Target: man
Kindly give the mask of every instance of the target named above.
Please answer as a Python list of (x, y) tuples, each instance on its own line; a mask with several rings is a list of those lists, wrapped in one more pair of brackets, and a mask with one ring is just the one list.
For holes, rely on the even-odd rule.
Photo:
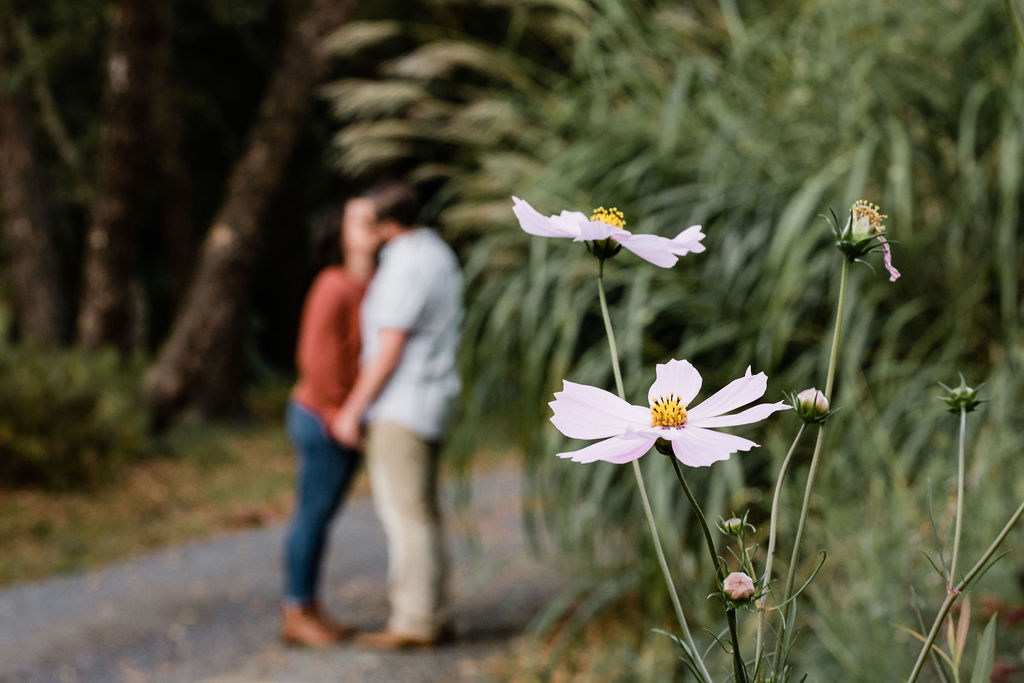
[(385, 648), (433, 646), (451, 637), (451, 624), (446, 605), (446, 565), (438, 499), (438, 449), (459, 385), (455, 364), (461, 308), (461, 277), (455, 254), (433, 230), (415, 226), (419, 207), (413, 189), (404, 183), (390, 181), (376, 185), (364, 197), (352, 201), (365, 202), (374, 227), (385, 244), (380, 255), (380, 263), (362, 305), (362, 353), (360, 370), (355, 385), (331, 426), (341, 444), (357, 447), (365, 424), (365, 456), (377, 511), (388, 538), (390, 619), (384, 631), (360, 635), (361, 644)]

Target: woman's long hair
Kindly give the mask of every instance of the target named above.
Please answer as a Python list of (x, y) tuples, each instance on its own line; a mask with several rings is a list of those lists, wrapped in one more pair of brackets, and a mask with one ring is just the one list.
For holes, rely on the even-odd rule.
[(329, 208), (322, 216), (313, 228), (311, 236), (312, 262), (316, 272), (329, 266), (342, 265), (344, 258), (340, 243), (345, 204), (341, 203)]

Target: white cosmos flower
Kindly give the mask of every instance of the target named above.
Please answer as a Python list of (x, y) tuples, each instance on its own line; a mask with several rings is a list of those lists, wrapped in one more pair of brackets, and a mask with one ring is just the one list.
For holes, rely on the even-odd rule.
[(763, 396), (768, 385), (765, 373), (752, 374), (749, 366), (744, 376), (733, 381), (704, 401), (691, 408), (687, 407), (701, 388), (702, 380), (695, 368), (687, 360), (672, 360), (656, 366), (656, 379), (649, 391), (649, 406), (635, 406), (604, 390), (595, 387), (564, 381), (563, 391), (555, 393), (555, 400), (549, 404), (554, 413), (551, 421), (561, 433), (571, 438), (604, 440), (576, 451), (557, 453), (582, 464), (601, 460), (614, 463), (625, 463), (643, 457), (660, 438), (670, 442), (674, 456), (684, 464), (695, 467), (704, 466), (726, 459), (734, 452), (747, 451), (759, 444), (741, 437), (716, 431), (715, 428), (749, 424), (763, 419), (775, 412), (791, 408), (784, 402), (759, 404), (737, 413), (726, 414)]
[(625, 221), (622, 213), (615, 208), (607, 209), (599, 207), (589, 219), (581, 212), (564, 210), (558, 215), (545, 216), (538, 212), (528, 202), (513, 196), (513, 210), (523, 230), (535, 236), (569, 238), (577, 242), (597, 242), (610, 239), (647, 261), (665, 268), (672, 267), (683, 254), (704, 252), (705, 248), (701, 241), (705, 237), (700, 225), (691, 226), (672, 239), (650, 234), (635, 234), (625, 229)]

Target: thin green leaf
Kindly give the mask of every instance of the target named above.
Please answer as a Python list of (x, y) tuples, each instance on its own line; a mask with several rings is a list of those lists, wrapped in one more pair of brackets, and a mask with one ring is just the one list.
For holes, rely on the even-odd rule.
[(977, 654), (971, 677), (970, 683), (986, 683), (990, 680), (995, 658), (997, 614), (993, 614), (978, 642)]

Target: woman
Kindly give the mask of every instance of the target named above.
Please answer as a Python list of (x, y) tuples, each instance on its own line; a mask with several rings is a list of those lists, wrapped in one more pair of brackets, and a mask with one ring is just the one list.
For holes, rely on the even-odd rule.
[(360, 350), (359, 307), (373, 271), (379, 241), (374, 233), (372, 208), (357, 200), (348, 202), (343, 209), (332, 211), (316, 230), (313, 238), (324, 265), (312, 284), (303, 308), (297, 347), (298, 380), (287, 408), (286, 428), (297, 457), (297, 499), (287, 535), (285, 551), (285, 596), (281, 637), (288, 643), (309, 646), (327, 646), (352, 635), (355, 629), (331, 623), (320, 607), (318, 589), (328, 527), (346, 494), (360, 459), (359, 451), (339, 445), (327, 429), (348, 394), (357, 375)]

